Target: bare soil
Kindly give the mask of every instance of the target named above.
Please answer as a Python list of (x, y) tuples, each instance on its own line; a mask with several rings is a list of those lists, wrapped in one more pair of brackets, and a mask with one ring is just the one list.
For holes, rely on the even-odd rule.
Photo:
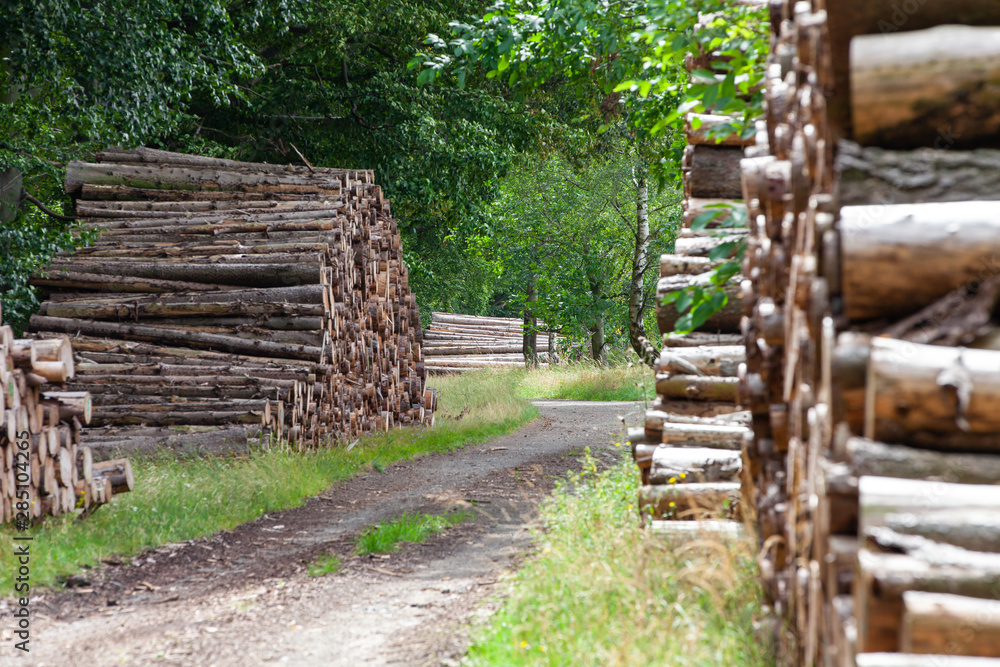
[[(10, 623), (0, 623), (0, 664), (67, 666), (170, 664), (208, 666), (291, 665), (456, 665), (469, 645), (471, 627), (494, 610), (496, 586), (531, 548), (531, 530), (540, 503), (559, 478), (578, 467), (585, 447), (608, 464), (627, 452), (612, 445), (623, 434), (622, 417), (631, 426), (641, 422), (641, 404), (536, 400), (542, 417), (513, 434), (447, 454), (433, 455), (385, 467), (384, 472), (362, 475), (335, 486), (297, 508), (275, 513), (206, 539), (166, 545), (123, 564), (110, 563), (85, 573), (68, 589), (32, 598), (31, 654), (13, 651)], [(361, 556), (353, 554), (355, 537), (367, 526), (408, 511), (441, 512), (457, 506), (471, 508), (476, 516), (423, 543), (404, 546), (397, 554)], [(340, 572), (323, 577), (307, 577), (307, 566), (324, 553), (337, 553), (343, 562)]]

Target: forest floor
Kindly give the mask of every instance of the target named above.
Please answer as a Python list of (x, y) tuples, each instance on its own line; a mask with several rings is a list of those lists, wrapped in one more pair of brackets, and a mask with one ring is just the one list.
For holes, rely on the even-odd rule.
[[(296, 508), (271, 514), (209, 538), (168, 545), (145, 553), (127, 565), (107, 563), (72, 582), (76, 587), (32, 598), (33, 621), (30, 659), (15, 664), (62, 666), (103, 664), (256, 665), (455, 665), (467, 648), (475, 622), (492, 612), (497, 585), (532, 547), (530, 529), (537, 518), (538, 506), (560, 478), (580, 467), (580, 458), (588, 446), (596, 459), (611, 465), (626, 452), (611, 443), (624, 431), (619, 415), (631, 426), (641, 423), (643, 410), (636, 402), (612, 402), (536, 400), (541, 417), (515, 433), (455, 451), (384, 466), (384, 472), (365, 474), (340, 483)], [(442, 513), (457, 506), (473, 511), (475, 516), (422, 543), (407, 545), (393, 554), (356, 556), (355, 539), (366, 527), (409, 511)], [(308, 565), (329, 552), (340, 556), (341, 570), (323, 577), (307, 577)], [(0, 637), (0, 659), (12, 648), (9, 636)]]

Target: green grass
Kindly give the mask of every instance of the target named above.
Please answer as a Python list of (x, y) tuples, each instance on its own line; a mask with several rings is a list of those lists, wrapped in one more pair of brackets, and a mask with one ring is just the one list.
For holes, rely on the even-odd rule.
[[(433, 452), (446, 452), (511, 432), (537, 416), (537, 409), (516, 395), (517, 378), (507, 373), (488, 372), (432, 379), (431, 384), (441, 392), (435, 428), (400, 429), (366, 438), (350, 450), (338, 447), (303, 454), (280, 449), (259, 449), (243, 457), (177, 460), (171, 456), (133, 459), (135, 491), (118, 497), (83, 522), (68, 516), (50, 519), (32, 530), (31, 585), (53, 585), (61, 575), (73, 573), (115, 555), (130, 556), (159, 545), (207, 536), (253, 520), (266, 513), (302, 505), (304, 499), (358, 473)], [(0, 554), (13, 554), (13, 527), (0, 528)], [(0, 597), (12, 591), (13, 568), (0, 568)]]
[(530, 399), (544, 398), (597, 401), (641, 401), (655, 399), (655, 384), (652, 370), (643, 364), (621, 362), (603, 368), (593, 363), (578, 363), (570, 365), (561, 365), (528, 371), (517, 371), (521, 376), (518, 388), (519, 396)]
[(336, 554), (325, 554), (317, 559), (308, 567), (307, 574), (310, 577), (318, 577), (336, 573), (340, 570), (341, 564), (340, 557)]
[(738, 665), (742, 667), (773, 665), (774, 658), (752, 628), (761, 615), (762, 601), (751, 542), (722, 543), (705, 540), (683, 543), (669, 542), (641, 530), (634, 506), (637, 488), (635, 465), (628, 461), (599, 474), (589, 459), (582, 474), (574, 476), (552, 496), (542, 511), (543, 530), (537, 534), (538, 553), (515, 574), (502, 607), (482, 629), (468, 656), (468, 664), (476, 666), (569, 665)]
[(363, 532), (357, 540), (356, 553), (360, 555), (375, 553), (388, 553), (397, 551), (399, 543), (416, 543), (425, 541), (427, 538), (442, 532), (449, 527), (474, 516), (472, 512), (460, 510), (441, 515), (435, 515), (419, 513), (412, 514), (407, 513), (392, 520), (385, 520)]

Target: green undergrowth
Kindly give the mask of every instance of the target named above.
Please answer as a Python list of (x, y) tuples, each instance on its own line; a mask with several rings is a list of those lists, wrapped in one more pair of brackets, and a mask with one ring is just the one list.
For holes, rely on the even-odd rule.
[[(301, 505), (304, 500), (357, 473), (379, 471), (392, 462), (415, 458), (429, 453), (450, 451), (513, 431), (538, 416), (537, 409), (516, 394), (518, 377), (500, 371), (433, 378), (430, 384), (439, 390), (439, 407), (434, 428), (408, 428), (367, 437), (350, 447), (340, 446), (302, 454), (282, 448), (254, 448), (248, 456), (179, 460), (170, 455), (132, 459), (136, 487), (132, 493), (120, 495), (82, 522), (69, 516), (51, 519), (31, 530), (31, 586), (53, 585), (62, 577), (115, 555), (127, 557), (164, 544), (199, 538), (254, 520), (263, 514)], [(0, 563), (0, 597), (12, 593), (15, 573), (6, 556), (14, 552), (14, 528), (0, 528)]]
[(582, 473), (573, 476), (554, 493), (542, 510), (542, 528), (537, 535), (537, 552), (512, 578), (503, 606), (478, 633), (478, 639), (469, 651), (468, 662), (472, 666), (571, 665), (685, 665), (757, 667), (774, 663), (773, 655), (753, 630), (763, 605), (751, 542), (705, 540), (672, 543), (641, 529), (634, 504), (638, 485), (634, 465), (629, 461), (599, 473), (589, 457)]
[(655, 383), (652, 369), (640, 363), (619, 362), (604, 367), (591, 363), (579, 363), (553, 366), (527, 371), (516, 371), (522, 376), (518, 386), (519, 395), (528, 399), (561, 399), (595, 401), (641, 401), (655, 399)]
[(447, 528), (474, 516), (472, 512), (460, 510), (438, 515), (419, 513), (407, 513), (394, 519), (382, 521), (363, 532), (357, 540), (356, 553), (360, 555), (396, 552), (400, 543), (416, 543), (425, 541), (429, 537), (441, 533)]
[(340, 557), (336, 554), (325, 554), (309, 565), (307, 572), (308, 576), (313, 577), (323, 576), (336, 573), (340, 570), (341, 564)]

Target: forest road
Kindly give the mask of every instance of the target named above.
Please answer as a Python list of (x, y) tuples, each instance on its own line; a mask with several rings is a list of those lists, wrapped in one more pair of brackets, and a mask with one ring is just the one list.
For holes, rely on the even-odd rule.
[[(536, 401), (542, 416), (518, 432), (447, 454), (437, 454), (384, 467), (384, 473), (364, 474), (335, 486), (298, 508), (274, 513), (206, 539), (168, 545), (141, 555), (128, 565), (107, 565), (89, 572), (84, 587), (32, 599), (31, 653), (10, 660), (13, 642), (0, 637), (0, 663), (51, 667), (166, 664), (204, 667), (274, 665), (323, 666), (456, 664), (468, 645), (473, 621), (492, 612), (498, 583), (531, 548), (531, 531), (539, 504), (564, 474), (578, 469), (586, 446), (601, 461), (609, 464), (627, 455), (627, 447), (613, 447), (623, 436), (622, 416), (629, 427), (642, 423), (643, 407), (637, 402)], [(384, 556), (355, 556), (354, 540), (366, 526), (408, 511), (443, 512), (458, 505), (472, 510), (476, 516), (423, 543), (404, 546), (399, 552)], [(343, 565), (337, 574), (308, 578), (307, 566), (323, 553), (339, 553)]]

